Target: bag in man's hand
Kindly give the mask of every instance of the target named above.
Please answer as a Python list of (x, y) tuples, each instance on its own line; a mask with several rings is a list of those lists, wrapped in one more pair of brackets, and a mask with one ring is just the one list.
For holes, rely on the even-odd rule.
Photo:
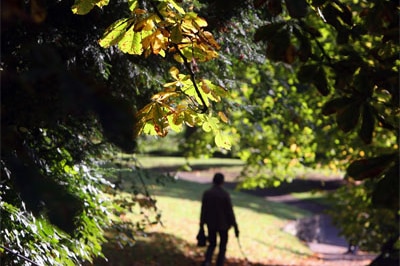
[(197, 246), (202, 247), (206, 246), (207, 237), (206, 236), (203, 228), (200, 228), (200, 229), (196, 237), (197, 241)]

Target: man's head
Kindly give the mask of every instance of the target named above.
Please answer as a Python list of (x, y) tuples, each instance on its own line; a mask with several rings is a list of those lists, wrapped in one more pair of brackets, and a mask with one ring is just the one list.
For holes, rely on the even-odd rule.
[(224, 182), (224, 175), (220, 173), (216, 173), (213, 178), (213, 183), (216, 185), (222, 185)]

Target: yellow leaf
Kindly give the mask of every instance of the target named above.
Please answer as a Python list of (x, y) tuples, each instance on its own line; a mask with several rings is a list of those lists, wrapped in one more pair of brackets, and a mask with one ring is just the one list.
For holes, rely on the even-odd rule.
[(212, 47), (216, 49), (220, 49), (220, 45), (216, 42), (212, 34), (213, 33), (211, 33), (207, 31), (203, 31), (202, 33), (202, 37), (206, 39), (207, 43), (212, 46)]
[(177, 53), (176, 52), (173, 56), (174, 60), (178, 62), (179, 63), (183, 63), (184, 61), (182, 57)]
[(194, 20), (196, 24), (200, 27), (206, 27), (208, 25), (206, 20), (202, 18), (197, 16)]
[(183, 19), (181, 25), (181, 29), (185, 32), (192, 32), (197, 33), (198, 31), (198, 29), (194, 26), (192, 22), (194, 22), (190, 19)]
[(146, 10), (138, 8), (136, 8), (135, 10), (134, 8), (134, 13), (140, 15), (145, 14), (148, 12)]
[(164, 50), (160, 50), (158, 54), (163, 57), (165, 57), (166, 54)]
[(297, 148), (297, 145), (294, 143), (290, 145), (290, 150), (291, 152), (295, 152)]
[(178, 68), (177, 68), (174, 66), (170, 68), (169, 71), (170, 74), (175, 80), (179, 80), (178, 75), (179, 75), (179, 71)]
[(201, 84), (201, 89), (202, 87), (203, 92), (207, 94), (210, 93), (211, 89), (207, 86), (207, 83), (203, 81)]
[(138, 32), (143, 30), (148, 31), (152, 31), (155, 26), (155, 25), (152, 19), (147, 18), (142, 20), (141, 20), (136, 23), (135, 22), (134, 31)]
[(223, 122), (228, 123), (229, 119), (228, 118), (225, 114), (225, 112), (224, 114), (221, 110), (220, 112), (219, 110), (218, 115)]
[(154, 128), (158, 135), (162, 137), (164, 137), (168, 134), (168, 130), (167, 128), (169, 125), (168, 121), (166, 118), (165, 113), (161, 105), (157, 103), (157, 104), (154, 105), (153, 120)]
[(162, 102), (171, 97), (178, 95), (178, 93), (174, 92), (161, 92), (159, 93), (158, 93), (152, 96), (152, 101)]

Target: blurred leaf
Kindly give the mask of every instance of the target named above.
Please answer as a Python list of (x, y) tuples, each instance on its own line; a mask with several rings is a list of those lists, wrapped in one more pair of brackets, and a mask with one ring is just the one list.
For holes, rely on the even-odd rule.
[(330, 91), (328, 87), (328, 83), (325, 71), (323, 68), (324, 67), (319, 67), (316, 74), (318, 76), (315, 76), (314, 84), (319, 92), (324, 96), (326, 96), (328, 95)]
[(312, 0), (312, 5), (318, 7), (323, 6), (327, 0)]
[(302, 18), (306, 16), (308, 12), (308, 5), (306, 1), (304, 0), (285, 0), (286, 5), (289, 15), (293, 18)]
[(42, 1), (38, 0), (31, 0), (31, 16), (34, 22), (37, 23), (41, 23), (46, 19), (47, 13), (45, 6), (44, 6)]
[(314, 64), (308, 64), (306, 65), (302, 65), (299, 70), (297, 74), (297, 76), (298, 80), (302, 83), (309, 83), (313, 81), (318, 71), (319, 66), (318, 66)]
[(231, 143), (227, 136), (224, 136), (219, 130), (215, 136), (214, 140), (215, 140), (216, 145), (221, 148), (223, 148), (227, 150), (230, 150), (231, 148)]
[(294, 36), (295, 35), (300, 43), (299, 50), (297, 53), (298, 57), (299, 57), (300, 61), (305, 62), (309, 59), (312, 53), (312, 50), (311, 43), (310, 39), (305, 36), (300, 30), (295, 27), (293, 29)]
[(223, 122), (228, 123), (229, 121), (229, 120), (225, 113), (221, 111), (220, 112), (219, 110), (218, 115)]
[(259, 27), (256, 32), (254, 36), (254, 40), (255, 42), (262, 41), (267, 41), (273, 38), (278, 31), (279, 30), (286, 24), (282, 22), (279, 23), (272, 23)]
[(337, 29), (341, 28), (341, 24), (338, 18), (340, 15), (340, 11), (331, 3), (330, 3), (324, 7), (321, 11), (326, 22), (331, 25)]
[(340, 9), (339, 16), (342, 20), (345, 23), (350, 26), (353, 26), (352, 16), (352, 12), (349, 6), (348, 5), (343, 3), (339, 1), (335, 1), (335, 3)]
[(372, 203), (374, 207), (383, 208), (389, 208), (398, 211), (399, 207), (399, 175), (400, 177), (399, 168), (399, 161), (387, 171), (382, 179), (378, 181), (372, 193)]
[(329, 94), (329, 90), (328, 85), (327, 78), (324, 70), (323, 67), (315, 64), (309, 64), (307, 65), (302, 65), (297, 73), (297, 76), (300, 82), (303, 83), (314, 84), (314, 85), (321, 94), (325, 96)]
[(354, 101), (342, 109), (337, 112), (336, 116), (336, 120), (340, 129), (345, 132), (348, 132), (354, 129), (357, 125), (360, 115), (361, 104), (357, 101)]
[(349, 37), (351, 32), (345, 28), (339, 28), (337, 31), (336, 42), (341, 45), (346, 44), (349, 42)]
[(350, 104), (356, 100), (354, 98), (346, 97), (339, 97), (341, 98), (336, 98), (326, 102), (322, 108), (322, 114), (325, 115), (330, 115), (338, 112), (343, 110), (345, 108)]
[(359, 133), (360, 138), (365, 142), (363, 143), (370, 144), (372, 141), (375, 123), (375, 117), (374, 117), (371, 109), (372, 107), (368, 104), (364, 104), (363, 108), (362, 119), (362, 124)]
[(253, 3), (255, 8), (259, 8), (264, 5), (267, 1), (268, 0), (254, 0)]
[(312, 37), (317, 38), (322, 37), (322, 36), (319, 30), (318, 29), (307, 24), (302, 21), (299, 21), (299, 24), (302, 29), (306, 32), (309, 33)]
[(267, 43), (267, 52), (266, 54), (269, 59), (275, 61), (281, 61), (286, 62), (287, 60), (287, 56), (288, 48), (289, 50), (291, 45), (290, 40), (290, 34), (288, 30), (280, 28), (276, 33), (273, 38), (268, 40)]
[(364, 159), (357, 160), (351, 163), (347, 169), (347, 175), (357, 180), (362, 180), (370, 178), (376, 178), (382, 175), (385, 171), (394, 161), (398, 156), (397, 152), (396, 153), (388, 154), (376, 157)]
[(269, 0), (267, 3), (267, 9), (272, 16), (276, 16), (282, 13), (282, 1), (280, 0)]

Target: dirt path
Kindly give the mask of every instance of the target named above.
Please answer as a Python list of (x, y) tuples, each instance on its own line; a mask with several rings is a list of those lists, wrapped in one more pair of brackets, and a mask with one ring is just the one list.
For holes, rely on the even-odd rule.
[[(290, 193), (295, 192), (305, 192), (314, 189), (332, 190), (338, 188), (342, 183), (341, 179), (323, 180), (317, 176), (307, 180), (295, 180), (289, 184), (284, 184), (278, 188), (249, 190), (242, 192), (265, 198), (266, 200), (284, 203), (295, 206), (313, 213), (313, 216), (304, 221), (299, 222), (304, 224), (311, 223), (312, 229), (318, 231), (315, 234), (311, 233), (305, 234), (303, 238), (310, 248), (315, 254), (316, 262), (310, 262), (310, 265), (329, 266), (359, 266), (368, 265), (376, 256), (362, 252), (355, 254), (346, 254), (348, 244), (344, 238), (340, 237), (338, 229), (332, 225), (330, 217), (324, 213), (325, 206), (314, 201), (301, 200), (293, 197)], [(210, 178), (217, 169), (210, 169), (206, 171), (179, 172), (175, 175), (185, 180), (202, 183), (210, 183)], [(225, 186), (229, 188), (234, 188), (236, 184), (235, 181), (235, 173), (227, 173), (226, 176), (227, 181)], [(299, 221), (293, 221), (294, 224), (288, 224), (288, 230), (296, 228)], [(302, 232), (297, 228), (297, 236), (301, 235)]]

